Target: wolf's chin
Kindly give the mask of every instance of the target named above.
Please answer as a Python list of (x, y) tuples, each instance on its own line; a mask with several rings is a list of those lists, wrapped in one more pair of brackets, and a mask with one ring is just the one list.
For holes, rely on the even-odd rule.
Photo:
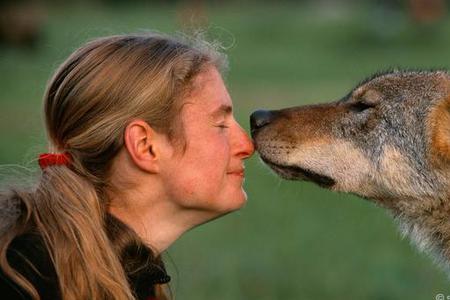
[(332, 188), (336, 183), (336, 181), (330, 177), (316, 173), (310, 170), (305, 169), (297, 166), (291, 166), (275, 163), (262, 157), (260, 158), (273, 170), (284, 179), (293, 180), (297, 180), (310, 181), (315, 183), (322, 187), (327, 188)]

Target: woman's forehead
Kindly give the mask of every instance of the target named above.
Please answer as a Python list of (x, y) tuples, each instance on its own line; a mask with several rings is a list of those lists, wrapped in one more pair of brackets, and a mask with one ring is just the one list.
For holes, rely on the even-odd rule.
[(195, 110), (212, 115), (228, 114), (232, 113), (232, 101), (219, 72), (214, 68), (209, 68), (208, 71), (203, 72), (195, 79), (196, 83), (196, 88), (185, 100), (183, 107), (190, 110)]

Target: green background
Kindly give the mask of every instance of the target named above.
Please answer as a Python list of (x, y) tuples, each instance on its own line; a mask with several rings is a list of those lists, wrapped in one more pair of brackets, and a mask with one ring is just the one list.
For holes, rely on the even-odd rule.
[[(172, 278), (172, 290), (177, 299), (388, 299), (434, 299), (437, 293), (450, 294), (447, 276), (426, 257), (411, 246), (408, 239), (402, 239), (394, 222), (387, 212), (366, 201), (353, 196), (333, 193), (308, 183), (283, 181), (277, 177), (254, 156), (246, 164), (246, 188), (249, 198), (245, 208), (187, 233), (169, 249), (165, 260)], [(347, 2), (320, 1), (316, 2), (247, 3), (235, 2), (212, 2), (204, 6), (203, 22), (212, 36), (220, 39), (227, 48), (231, 67), (226, 80), (234, 102), (236, 118), (248, 130), (248, 115), (257, 108), (273, 109), (309, 103), (324, 102), (340, 98), (360, 81), (374, 72), (395, 67), (417, 68), (448, 67), (450, 60), (450, 23), (447, 17), (432, 25), (420, 25), (412, 22), (404, 10), (389, 12), (371, 4), (357, 5)], [(93, 37), (153, 29), (171, 34), (183, 27), (180, 15), (183, 8), (189, 16), (189, 7), (178, 2), (167, 4), (92, 3), (85, 1), (78, 5), (47, 4), (43, 38), (34, 51), (2, 45), (0, 49), (0, 169), (3, 176), (23, 171), (20, 165), (36, 171), (36, 155), (46, 149), (41, 112), (41, 101), (46, 82), (56, 67), (78, 46)]]

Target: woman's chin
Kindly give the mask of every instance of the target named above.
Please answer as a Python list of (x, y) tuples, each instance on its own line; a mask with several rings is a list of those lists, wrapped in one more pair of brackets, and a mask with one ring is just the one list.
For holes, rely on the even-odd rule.
[(247, 202), (247, 196), (246, 192), (242, 189), (238, 190), (234, 196), (229, 198), (233, 200), (228, 201), (228, 212), (232, 212), (240, 209), (245, 206), (245, 205)]

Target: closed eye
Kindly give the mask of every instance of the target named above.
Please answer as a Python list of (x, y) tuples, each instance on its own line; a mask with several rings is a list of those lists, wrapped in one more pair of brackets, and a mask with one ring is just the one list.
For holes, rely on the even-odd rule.
[(229, 126), (222, 124), (218, 124), (220, 125), (217, 125), (215, 126), (223, 129), (226, 128), (229, 128)]
[(375, 106), (374, 104), (370, 104), (362, 102), (357, 102), (353, 104), (351, 104), (350, 109), (353, 111), (357, 112), (361, 112), (371, 108), (374, 108)]

